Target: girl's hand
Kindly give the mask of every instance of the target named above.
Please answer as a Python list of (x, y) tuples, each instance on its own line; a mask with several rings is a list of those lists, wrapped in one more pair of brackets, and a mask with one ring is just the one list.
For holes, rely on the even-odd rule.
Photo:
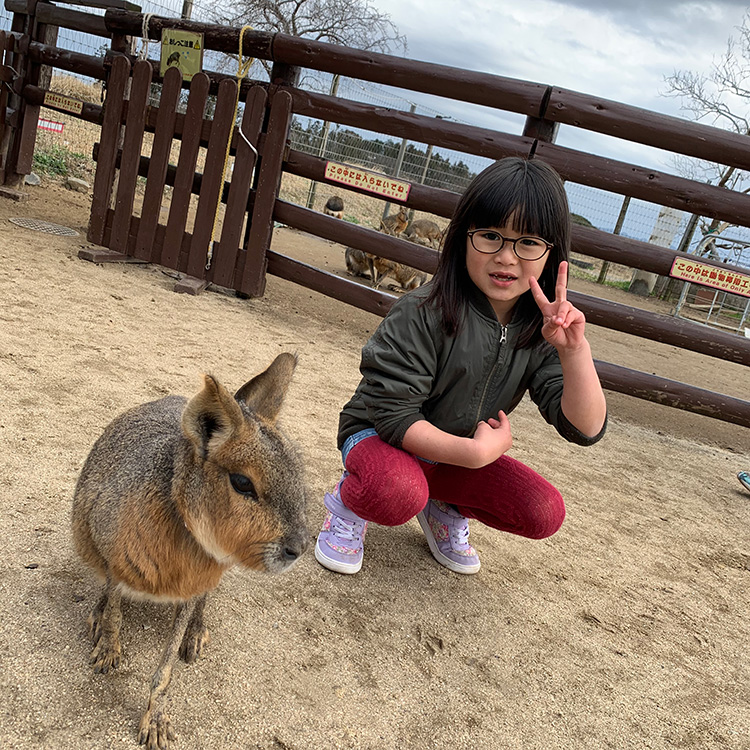
[(480, 468), (493, 462), (509, 450), (512, 445), (512, 438), (509, 420), (505, 412), (500, 411), (497, 419), (492, 418), (485, 422), (480, 422), (477, 426), (475, 433), (472, 439), (473, 446), (476, 451), (476, 460), (471, 468)]
[(581, 347), (585, 341), (584, 331), (585, 325), (585, 318), (582, 312), (573, 306), (567, 299), (566, 294), (568, 274), (568, 263), (564, 261), (560, 263), (554, 301), (549, 301), (536, 279), (532, 277), (529, 281), (530, 288), (534, 299), (543, 315), (543, 324), (541, 332), (545, 340), (555, 347), (559, 351), (573, 351)]

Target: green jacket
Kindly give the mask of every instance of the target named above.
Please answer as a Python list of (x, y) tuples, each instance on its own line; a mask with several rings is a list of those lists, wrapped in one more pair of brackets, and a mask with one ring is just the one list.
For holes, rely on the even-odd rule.
[(425, 419), (443, 431), (462, 437), (472, 436), (478, 423), (497, 416), (499, 409), (509, 414), (518, 404), (527, 390), (542, 415), (566, 440), (582, 445), (592, 445), (604, 435), (606, 424), (595, 437), (587, 437), (571, 424), (561, 410), (563, 383), (562, 370), (557, 351), (546, 342), (531, 348), (516, 349), (514, 344), (521, 326), (517, 321), (505, 326), (499, 323), (486, 297), (479, 292), (470, 300), (460, 333), (447, 338), (441, 330), (441, 316), (432, 305), (421, 305), (431, 289), (427, 284), (399, 299), (363, 348), (360, 368), (363, 377), (350, 401), (344, 406), (340, 416), (338, 442), (339, 449), (348, 437), (371, 426), (385, 442), (400, 448), (406, 430), (416, 421)]

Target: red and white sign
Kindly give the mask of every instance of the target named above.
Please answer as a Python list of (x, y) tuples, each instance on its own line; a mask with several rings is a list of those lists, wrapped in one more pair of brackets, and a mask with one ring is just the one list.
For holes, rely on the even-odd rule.
[(62, 133), (64, 129), (64, 123), (52, 121), (43, 118), (39, 118), (37, 126), (40, 129), (58, 133)]
[(671, 268), (670, 276), (690, 282), (699, 284), (746, 297), (750, 297), (750, 275), (727, 271), (689, 258), (676, 257)]
[(395, 200), (407, 201), (411, 184), (393, 179), (381, 174), (369, 172), (351, 167), (347, 165), (327, 161), (325, 171), (325, 178), (337, 182), (351, 186)]

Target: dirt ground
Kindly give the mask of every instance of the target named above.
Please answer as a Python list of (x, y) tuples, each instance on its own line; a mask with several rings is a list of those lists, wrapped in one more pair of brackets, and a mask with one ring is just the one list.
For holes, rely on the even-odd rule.
[[(227, 573), (206, 609), (213, 642), (196, 666), (177, 665), (171, 691), (171, 714), (180, 750), (215, 748), (263, 750), (501, 749), (677, 748), (747, 750), (750, 746), (750, 585), (750, 498), (734, 477), (739, 469), (750, 469), (750, 430), (612, 394), (608, 435), (588, 450), (567, 444), (524, 402), (511, 416), (515, 455), (549, 478), (567, 498), (568, 519), (559, 533), (547, 541), (528, 541), (472, 524), (472, 540), (482, 556), (482, 572), (470, 578), (453, 574), (434, 563), (415, 520), (400, 528), (370, 528), (363, 571), (352, 577), (329, 573), (308, 554), (288, 573), (274, 578), (238, 570)], [(0, 641), (0, 747), (23, 749), (136, 748), (137, 727), (170, 620), (168, 605), (124, 604), (124, 665), (113, 675), (91, 673), (85, 623), (99, 586), (72, 550), (69, 515), (74, 484), (86, 454), (105, 424), (121, 410), (171, 392), (192, 395), (205, 370), (235, 389), (286, 349), (301, 359), (281, 420), (306, 458), (314, 527), (322, 520), (322, 498), (341, 473), (335, 438), (338, 412), (358, 380), (358, 352), (379, 318), (272, 277), (265, 298), (245, 301), (210, 290), (197, 298), (173, 293), (174, 279), (150, 265), (95, 265), (79, 260), (90, 197), (44, 185), (24, 204), (0, 199), (0, 376), (4, 385), (0, 421), (0, 502), (2, 637)], [(595, 357), (747, 398), (750, 381), (746, 368), (590, 326)], [(343, 248), (283, 228), (276, 231), (276, 247), (343, 273)], [(80, 230), (79, 238), (65, 238), (17, 227), (7, 219), (26, 215)], [(601, 288), (572, 283), (581, 290), (601, 294)]]

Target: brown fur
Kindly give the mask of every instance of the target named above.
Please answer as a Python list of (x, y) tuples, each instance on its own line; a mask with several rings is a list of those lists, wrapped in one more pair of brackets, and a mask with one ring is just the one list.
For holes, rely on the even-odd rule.
[(80, 556), (106, 580), (104, 591), (88, 619), (93, 645), (90, 660), (96, 672), (107, 672), (120, 664), (120, 599), (123, 594), (175, 603), (175, 617), (171, 635), (153, 679), (149, 703), (140, 726), (139, 741), (151, 750), (166, 748), (174, 735), (163, 705), (176, 656), (194, 662), (210, 639), (202, 618), (208, 592), (217, 586), (224, 571), (234, 564), (277, 573), (290, 566), (309, 544), (302, 465), (297, 450), (274, 425), (296, 364), (294, 355), (280, 354), (266, 371), (244, 385), (234, 397), (211, 376), (205, 376), (203, 389), (189, 401), (173, 396), (131, 409), (114, 420), (97, 441), (83, 466), (74, 495), (72, 522), (74, 541)]
[(442, 232), (437, 224), (430, 220), (424, 219), (420, 219), (412, 222), (404, 231), (406, 238), (414, 242), (431, 246), (437, 249), (442, 241)]
[(390, 214), (381, 220), (380, 225), (381, 230), (388, 234), (396, 236), (400, 234), (406, 229), (408, 222), (408, 213), (405, 206), (400, 206), (399, 211), (395, 214)]
[(402, 289), (408, 291), (416, 288), (426, 282), (427, 277), (425, 273), (406, 265), (370, 254), (355, 248), (346, 248), (345, 257), (348, 272), (353, 275), (372, 279), (374, 287), (378, 288), (385, 277), (389, 276), (396, 280)]

